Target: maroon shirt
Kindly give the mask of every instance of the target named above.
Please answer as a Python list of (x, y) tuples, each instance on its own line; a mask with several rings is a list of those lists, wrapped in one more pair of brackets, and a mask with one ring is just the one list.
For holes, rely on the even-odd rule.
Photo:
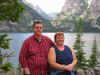
[(30, 71), (31, 73), (32, 71), (32, 75), (42, 75), (40, 74), (45, 75), (47, 75), (48, 67), (48, 62), (47, 64), (48, 58), (48, 52), (51, 46), (52, 47), (54, 44), (48, 37), (44, 36), (42, 36), (42, 39), (40, 43), (37, 39), (36, 39), (34, 35), (31, 36), (25, 40), (22, 46), (19, 57), (19, 61), (21, 65), (23, 68), (28, 67)]

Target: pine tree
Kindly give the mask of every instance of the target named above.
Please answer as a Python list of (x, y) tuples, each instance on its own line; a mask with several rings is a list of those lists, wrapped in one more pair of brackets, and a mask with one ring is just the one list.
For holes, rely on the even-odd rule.
[(97, 56), (98, 58), (98, 52), (97, 48), (96, 37), (93, 42), (92, 54), (90, 56), (89, 63), (89, 67), (90, 67), (94, 68), (98, 63)]
[(86, 69), (87, 67), (87, 59), (85, 57), (85, 53), (83, 49), (84, 45), (84, 41), (82, 41), (82, 34), (83, 36), (82, 29), (82, 24), (83, 26), (82, 22), (82, 18), (80, 18), (76, 21), (77, 23), (76, 22), (78, 29), (77, 27), (78, 30), (77, 31), (76, 40), (73, 46), (73, 48), (76, 52), (77, 59), (78, 61), (76, 67), (77, 69), (81, 68), (82, 69)]

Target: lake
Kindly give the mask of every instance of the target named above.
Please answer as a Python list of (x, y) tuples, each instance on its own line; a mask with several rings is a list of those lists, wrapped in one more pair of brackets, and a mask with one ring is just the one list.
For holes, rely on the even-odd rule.
[[(24, 40), (28, 37), (34, 33), (6, 33), (8, 34), (10, 38), (12, 38), (10, 46), (10, 50), (13, 51), (15, 51), (14, 56), (10, 58), (7, 59), (12, 62), (14, 65), (16, 67), (19, 61), (18, 62), (18, 58), (21, 46)], [(84, 44), (84, 50), (86, 53), (86, 57), (89, 57), (90, 53), (91, 55), (91, 50), (93, 43), (94, 38), (96, 37), (97, 43), (97, 47), (100, 52), (100, 33), (84, 33), (82, 37), (82, 39), (85, 43)], [(64, 41), (65, 45), (69, 45), (67, 46), (72, 47), (75, 41), (76, 35), (76, 33), (65, 33), (65, 43)], [(45, 35), (49, 37), (54, 41), (54, 34), (56, 33), (43, 33), (43, 35)], [(0, 34), (2, 34), (1, 32)]]

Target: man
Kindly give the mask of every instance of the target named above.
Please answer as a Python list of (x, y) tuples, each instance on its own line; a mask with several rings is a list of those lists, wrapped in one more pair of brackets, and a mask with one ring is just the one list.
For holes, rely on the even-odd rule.
[(48, 62), (47, 64), (48, 58), (48, 54), (49, 48), (53, 46), (55, 44), (47, 37), (42, 35), (43, 29), (43, 25), (42, 21), (35, 21), (32, 28), (34, 32), (34, 34), (25, 40), (22, 46), (19, 57), (19, 61), (24, 71), (24, 75), (30, 75), (32, 72), (32, 75), (47, 75), (48, 69)]

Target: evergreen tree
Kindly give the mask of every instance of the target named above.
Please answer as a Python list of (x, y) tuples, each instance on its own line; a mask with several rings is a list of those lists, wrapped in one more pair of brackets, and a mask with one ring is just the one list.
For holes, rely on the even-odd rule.
[(76, 37), (77, 35), (76, 40), (73, 46), (73, 49), (76, 50), (76, 54), (78, 62), (77, 63), (76, 67), (77, 69), (81, 68), (82, 69), (86, 69), (87, 67), (87, 59), (85, 57), (85, 53), (83, 49), (84, 45), (84, 41), (82, 41), (82, 34), (83, 36), (82, 29), (82, 18), (79, 18), (77, 21), (77, 26), (78, 27), (77, 30), (78, 28), (77, 33)]
[(94, 68), (98, 63), (97, 56), (98, 58), (98, 53), (97, 48), (96, 39), (95, 37), (93, 44), (92, 53), (89, 60), (89, 67), (90, 67)]

